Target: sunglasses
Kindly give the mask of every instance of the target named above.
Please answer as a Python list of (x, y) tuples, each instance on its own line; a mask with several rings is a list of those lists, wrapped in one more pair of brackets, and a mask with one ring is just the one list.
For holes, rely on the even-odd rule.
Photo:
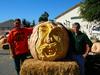
[(16, 22), (15, 24), (20, 24), (20, 22)]

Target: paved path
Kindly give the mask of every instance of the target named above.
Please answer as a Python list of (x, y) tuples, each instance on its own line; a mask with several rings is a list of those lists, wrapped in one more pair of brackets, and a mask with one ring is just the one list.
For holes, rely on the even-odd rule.
[(14, 67), (13, 59), (11, 57), (10, 59), (9, 51), (8, 50), (4, 50), (0, 49), (0, 75), (17, 75)]

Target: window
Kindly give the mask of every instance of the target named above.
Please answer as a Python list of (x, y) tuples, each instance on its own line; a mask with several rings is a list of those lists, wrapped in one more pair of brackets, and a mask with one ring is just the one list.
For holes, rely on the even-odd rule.
[(95, 31), (100, 31), (100, 26), (93, 26), (92, 30)]
[(82, 17), (76, 16), (75, 17), (71, 17), (71, 19), (80, 19)]

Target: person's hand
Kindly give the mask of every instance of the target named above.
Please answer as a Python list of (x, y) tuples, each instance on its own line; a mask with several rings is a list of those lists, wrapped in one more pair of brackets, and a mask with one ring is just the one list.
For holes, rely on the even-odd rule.
[(12, 59), (14, 58), (14, 56), (11, 52), (9, 58)]
[(87, 54), (83, 54), (83, 57), (86, 58)]
[(12, 56), (8, 57), (11, 59), (14, 57)]

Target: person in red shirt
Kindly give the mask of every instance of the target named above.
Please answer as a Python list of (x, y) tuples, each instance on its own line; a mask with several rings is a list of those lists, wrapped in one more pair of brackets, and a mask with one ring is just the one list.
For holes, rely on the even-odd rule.
[(21, 20), (19, 19), (15, 19), (14, 26), (14, 27), (9, 33), (9, 35), (7, 39), (9, 44), (10, 44), (12, 56), (14, 58), (15, 66), (16, 70), (18, 74), (19, 75), (20, 70), (20, 66), (23, 62), (26, 58), (27, 60), (27, 58), (30, 54), (30, 50), (28, 48), (28, 39), (32, 32), (33, 28), (27, 28), (23, 27), (22, 29), (21, 24)]

